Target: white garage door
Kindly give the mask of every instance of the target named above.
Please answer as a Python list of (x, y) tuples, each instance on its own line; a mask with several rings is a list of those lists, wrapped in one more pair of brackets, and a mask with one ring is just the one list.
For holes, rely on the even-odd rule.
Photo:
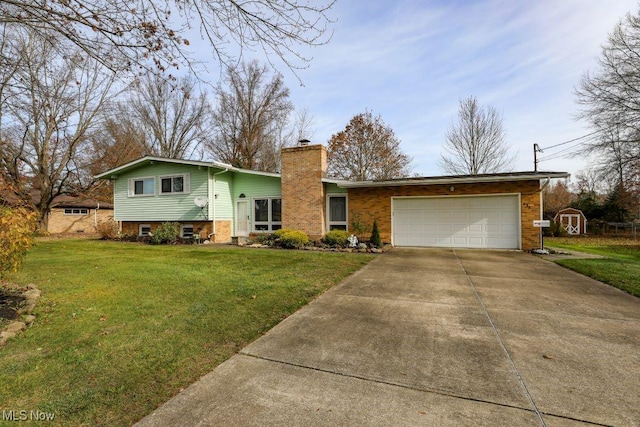
[(420, 246), (443, 247), (519, 249), (519, 199), (517, 195), (499, 196), (440, 197), (432, 198), (393, 198), (393, 244), (397, 246)]

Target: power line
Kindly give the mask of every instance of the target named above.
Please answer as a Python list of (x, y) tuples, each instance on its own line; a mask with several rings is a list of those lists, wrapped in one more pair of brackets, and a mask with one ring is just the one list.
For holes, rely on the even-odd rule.
[(593, 132), (576, 138), (560, 143), (547, 147), (541, 147), (540, 150), (543, 150), (550, 149), (577, 141), (594, 135), (598, 133), (600, 131), (595, 131)]

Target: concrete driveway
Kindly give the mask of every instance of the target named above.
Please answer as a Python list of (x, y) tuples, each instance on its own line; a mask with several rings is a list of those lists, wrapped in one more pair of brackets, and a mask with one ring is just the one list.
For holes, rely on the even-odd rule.
[(527, 425), (565, 426), (594, 425), (640, 425), (640, 299), (527, 254), (516, 252), (437, 249), (396, 249), (383, 255), (293, 315), (140, 422), (139, 426), (164, 425)]

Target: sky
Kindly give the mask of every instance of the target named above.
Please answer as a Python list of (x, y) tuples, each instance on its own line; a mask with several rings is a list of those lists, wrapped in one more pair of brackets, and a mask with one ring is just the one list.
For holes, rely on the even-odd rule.
[[(329, 14), (336, 21), (332, 26), (333, 36), (327, 45), (301, 50), (313, 57), (307, 69), (297, 71), (297, 76), (283, 64), (273, 60), (291, 92), (291, 100), (297, 110), (307, 109), (315, 121), (312, 142), (326, 144), (332, 135), (342, 130), (353, 116), (369, 110), (391, 127), (401, 142), (401, 150), (413, 158), (413, 173), (419, 176), (444, 175), (439, 163), (445, 140), (445, 132), (457, 117), (459, 100), (474, 95), (482, 106), (493, 106), (502, 114), (507, 143), (516, 158), (515, 171), (533, 171), (533, 144), (537, 143), (542, 149), (589, 134), (588, 123), (576, 119), (579, 109), (574, 91), (584, 73), (596, 70), (601, 49), (615, 25), (627, 12), (638, 13), (638, 0), (478, 0), (439, 1), (401, 0), (339, 0)], [(592, 160), (583, 156), (562, 156), (561, 149), (573, 154), (579, 147), (579, 141), (539, 153), (540, 162), (537, 170), (575, 173), (587, 167)], [(253, 57), (265, 61), (260, 51)]]

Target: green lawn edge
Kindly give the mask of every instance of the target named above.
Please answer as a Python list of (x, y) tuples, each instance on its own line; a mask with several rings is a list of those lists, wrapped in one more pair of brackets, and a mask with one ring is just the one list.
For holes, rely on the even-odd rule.
[(38, 242), (28, 255), (23, 269), (14, 280), (20, 284), (35, 283), (43, 292), (35, 310), (36, 322), (21, 335), (9, 341), (0, 352), (0, 410), (5, 412), (36, 411), (55, 414), (57, 423), (75, 426), (98, 426), (131, 425), (210, 371), (288, 316), (372, 260), (374, 255), (209, 246), (158, 246), (88, 240), (53, 240)]
[(605, 258), (599, 259), (566, 259), (554, 260), (557, 264), (620, 289), (635, 296), (640, 298), (640, 241), (625, 239), (591, 238), (557, 238), (547, 240), (548, 247), (600, 255)]

